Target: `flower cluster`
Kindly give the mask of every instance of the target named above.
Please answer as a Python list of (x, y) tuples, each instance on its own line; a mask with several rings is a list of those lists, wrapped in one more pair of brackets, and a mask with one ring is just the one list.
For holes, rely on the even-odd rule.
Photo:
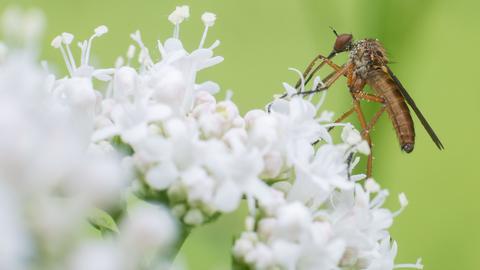
[[(91, 98), (95, 101), (96, 94), (87, 80), (82, 78), (63, 80), (56, 80), (35, 62), (35, 52), (30, 47), (39, 33), (42, 20), (38, 20), (38, 10), (25, 13), (19, 9), (7, 10), (3, 19), (24, 31), (15, 33), (14, 40), (8, 39), (0, 45), (0, 128), (1, 132), (0, 149), (0, 249), (0, 269), (20, 270), (25, 269), (78, 269), (133, 270), (144, 264), (147, 256), (153, 252), (166, 249), (175, 239), (177, 227), (174, 221), (165, 208), (153, 205), (132, 207), (128, 217), (118, 218), (118, 227), (105, 212), (120, 208), (123, 194), (128, 185), (128, 169), (122, 163), (121, 157), (113, 151), (98, 151), (89, 146), (92, 134), (88, 102)], [(91, 226), (88, 221), (92, 224), (112, 233), (103, 240), (89, 233)], [(119, 230), (123, 233), (113, 238), (113, 233)]]
[[(272, 163), (266, 167), (270, 178), (277, 179), (270, 190), (272, 199), (261, 203), (246, 220), (246, 229), (235, 242), (233, 252), (237, 264), (250, 269), (392, 269), (396, 267), (423, 268), (419, 261), (415, 264), (395, 265), (396, 243), (391, 241), (388, 229), (392, 224), (394, 217), (400, 213), (407, 204), (405, 194), (400, 195), (401, 210), (393, 213), (387, 209), (381, 207), (388, 195), (388, 190), (381, 190), (379, 185), (372, 179), (367, 179), (362, 186), (359, 182), (365, 175), (351, 175), (353, 167), (358, 163), (358, 158), (352, 158), (357, 152), (368, 154), (369, 148), (358, 132), (348, 124), (344, 125), (341, 137), (343, 142), (339, 144), (333, 144), (332, 139), (326, 129), (334, 124), (320, 124), (329, 119), (330, 113), (323, 113), (318, 119), (314, 118), (324, 98), (315, 106), (311, 102), (294, 96), (289, 100), (276, 100), (270, 107), (272, 113), (250, 112), (254, 116), (246, 117), (253, 138), (258, 141), (258, 147), (265, 146), (266, 159)], [(320, 145), (315, 146), (311, 143), (321, 138)], [(288, 94), (293, 87), (285, 85)]]
[[(388, 230), (394, 220), (392, 219), (402, 211), (393, 212), (381, 207), (389, 193), (385, 190), (375, 190), (379, 186), (371, 179), (366, 182), (365, 187), (356, 183), (353, 188), (341, 189), (332, 192), (329, 199), (315, 207), (310, 203), (288, 200), (291, 190), (283, 189), (278, 195), (278, 199), (274, 205), (260, 206), (259, 211), (255, 216), (248, 217), (246, 221), (246, 229), (236, 241), (233, 250), (234, 255), (239, 264), (247, 265), (252, 269), (359, 269), (380, 270), (404, 267), (422, 269), (421, 263), (394, 265), (397, 247), (396, 242), (391, 240)], [(403, 194), (400, 198), (402, 209), (407, 205)]]
[[(43, 71), (33, 61), (32, 45), (41, 27), (31, 21), (38, 13), (19, 20), (19, 11), (8, 14), (6, 22), (24, 31), (26, 36), (17, 35), (23, 31), (13, 31), (16, 45), (24, 43), (23, 51), (0, 43), (0, 126), (2, 133), (0, 144), (0, 235), (0, 269), (29, 269), (35, 264), (47, 269), (163, 269), (169, 262), (166, 257), (178, 234), (183, 237), (193, 228), (214, 220), (220, 214), (237, 210), (242, 199), (246, 199), (249, 211), (245, 230), (233, 244), (234, 265), (248, 269), (350, 269), (387, 270), (399, 267), (422, 268), (421, 264), (394, 265), (397, 245), (391, 240), (388, 229), (407, 203), (405, 195), (400, 196), (401, 209), (395, 212), (381, 207), (389, 193), (363, 174), (353, 174), (353, 169), (359, 160), (358, 154), (369, 154), (369, 146), (350, 124), (331, 123), (332, 112), (320, 111), (325, 95), (317, 102), (295, 95), (296, 89), (285, 83), (286, 97), (274, 100), (267, 110), (259, 109), (241, 115), (229, 91), (223, 101), (214, 97), (221, 87), (213, 81), (197, 82), (197, 72), (221, 63), (224, 59), (212, 51), (221, 44), (218, 40), (206, 47), (208, 29), (215, 24), (216, 14), (206, 12), (201, 17), (205, 27), (197, 49), (188, 52), (180, 40), (180, 24), (190, 16), (189, 6), (180, 6), (167, 18), (174, 26), (173, 37), (156, 43), (161, 59), (153, 59), (138, 30), (130, 36), (134, 43), (112, 68), (96, 68), (90, 63), (93, 41), (109, 32), (106, 26), (97, 27), (91, 37), (77, 44), (81, 52), (80, 59), (75, 58), (72, 48), (75, 38), (71, 33), (63, 33), (54, 38), (50, 45), (59, 50), (66, 63), (68, 76), (59, 78), (49, 72), (46, 63)], [(105, 235), (104, 239), (85, 237), (86, 220)], [(333, 126), (342, 126), (342, 142), (336, 144), (328, 131)], [(318, 76), (314, 81), (313, 88), (322, 83)], [(105, 89), (96, 89), (96, 85), (108, 85)], [(95, 84), (95, 79), (106, 83)]]

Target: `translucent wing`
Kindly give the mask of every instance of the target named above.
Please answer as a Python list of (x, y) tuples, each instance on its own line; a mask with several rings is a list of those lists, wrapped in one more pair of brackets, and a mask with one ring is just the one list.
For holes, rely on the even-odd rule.
[(416, 105), (414, 101), (411, 97), (398, 79), (393, 73), (389, 67), (385, 65), (386, 69), (387, 69), (389, 74), (396, 84), (397, 84), (400, 91), (402, 95), (405, 99), (406, 101), (413, 110), (424, 127), (427, 132), (430, 136), (433, 141), (440, 150), (444, 150), (444, 147), (440, 140), (421, 112)]

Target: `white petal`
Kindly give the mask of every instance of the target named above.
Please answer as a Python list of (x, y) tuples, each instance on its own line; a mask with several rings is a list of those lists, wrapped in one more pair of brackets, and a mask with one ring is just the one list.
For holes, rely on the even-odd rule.
[(198, 71), (203, 69), (208, 68), (217, 64), (221, 63), (224, 59), (224, 58), (220, 56), (216, 56), (214, 57), (209, 59), (198, 65), (197, 69)]

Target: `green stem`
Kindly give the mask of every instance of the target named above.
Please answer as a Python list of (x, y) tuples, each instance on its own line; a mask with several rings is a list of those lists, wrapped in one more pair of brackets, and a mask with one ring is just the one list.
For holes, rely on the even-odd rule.
[(171, 253), (169, 257), (174, 261), (177, 257), (185, 242), (193, 228), (184, 224), (181, 224), (180, 229), (179, 235), (178, 239), (176, 243), (171, 250)]

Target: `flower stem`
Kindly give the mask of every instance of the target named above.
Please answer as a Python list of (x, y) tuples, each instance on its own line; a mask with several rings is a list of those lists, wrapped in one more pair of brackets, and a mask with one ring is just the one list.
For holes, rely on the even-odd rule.
[(191, 227), (181, 223), (180, 230), (176, 244), (172, 247), (171, 252), (169, 257), (170, 257), (172, 262), (176, 259), (183, 245), (190, 234), (190, 233), (192, 230), (192, 228)]

